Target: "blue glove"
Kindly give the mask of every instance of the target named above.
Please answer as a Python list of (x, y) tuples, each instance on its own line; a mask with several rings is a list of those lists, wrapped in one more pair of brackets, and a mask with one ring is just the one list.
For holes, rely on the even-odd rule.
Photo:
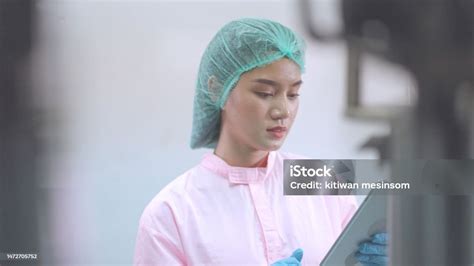
[(365, 266), (366, 265), (381, 265), (385, 266), (388, 262), (387, 250), (388, 246), (387, 245), (389, 238), (388, 233), (377, 233), (372, 236), (371, 240), (365, 241), (359, 244), (359, 248), (355, 255), (356, 259)]
[(280, 260), (270, 265), (273, 266), (300, 266), (303, 255), (303, 250), (300, 248), (299, 248), (295, 250), (290, 257)]

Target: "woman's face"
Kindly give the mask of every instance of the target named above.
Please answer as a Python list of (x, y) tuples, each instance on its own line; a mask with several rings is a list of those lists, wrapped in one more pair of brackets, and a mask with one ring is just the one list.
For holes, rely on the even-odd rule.
[(247, 148), (251, 150), (260, 150), (269, 151), (279, 149), (283, 143), (290, 130), (297, 113), (299, 104), (298, 95), (301, 83), (301, 74), (299, 66), (291, 60), (285, 58), (274, 62), (266, 66), (244, 73), (230, 94), (228, 99), (222, 111), (222, 124), (221, 139), (223, 134), (226, 134), (225, 139), (239, 145), (240, 148)]

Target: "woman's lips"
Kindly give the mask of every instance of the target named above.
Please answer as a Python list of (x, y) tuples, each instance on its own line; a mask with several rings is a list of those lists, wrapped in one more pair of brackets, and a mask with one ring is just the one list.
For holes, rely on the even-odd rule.
[(280, 139), (284, 137), (287, 131), (287, 128), (285, 127), (278, 126), (276, 127), (275, 127), (267, 129), (267, 133), (268, 131), (272, 137), (273, 136), (275, 138)]

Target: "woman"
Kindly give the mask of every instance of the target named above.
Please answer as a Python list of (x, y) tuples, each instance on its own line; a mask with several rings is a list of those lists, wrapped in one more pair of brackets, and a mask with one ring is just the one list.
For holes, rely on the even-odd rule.
[[(181, 175), (165, 187), (151, 202), (144, 211), (140, 221), (134, 261), (136, 265), (241, 265), (296, 264), (318, 265), (355, 211), (356, 204), (352, 197), (332, 196), (297, 197), (283, 196), (283, 160), (298, 157), (277, 151), (283, 143), (290, 130), (298, 110), (301, 73), (304, 68), (304, 42), (289, 29), (278, 23), (260, 19), (241, 19), (227, 24), (215, 36), (204, 53), (199, 70), (194, 106), (193, 127), (191, 148), (209, 147), (215, 150), (203, 158), (200, 164)], [(301, 248), (306, 252), (303, 261)]]

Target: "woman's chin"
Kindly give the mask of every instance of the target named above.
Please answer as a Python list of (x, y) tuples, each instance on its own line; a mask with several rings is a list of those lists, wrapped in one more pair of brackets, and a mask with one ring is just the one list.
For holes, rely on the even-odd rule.
[(263, 145), (263, 150), (268, 151), (274, 151), (278, 150), (282, 146), (284, 142), (283, 140), (279, 141), (271, 140), (272, 141), (268, 141)]

